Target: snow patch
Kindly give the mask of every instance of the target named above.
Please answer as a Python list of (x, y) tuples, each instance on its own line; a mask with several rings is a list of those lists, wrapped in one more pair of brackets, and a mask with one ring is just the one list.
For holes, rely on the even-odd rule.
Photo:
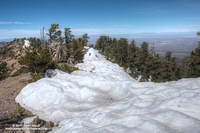
[(28, 40), (24, 40), (24, 43), (23, 48), (30, 48), (31, 44), (30, 46), (30, 41)]
[(133, 79), (119, 66), (108, 61), (94, 49), (90, 48), (84, 58), (84, 63), (78, 64), (79, 70), (69, 74), (56, 70), (54, 76), (44, 78), (34, 83), (27, 85), (16, 98), (16, 102), (41, 118), (47, 121), (59, 122), (59, 127), (54, 128), (51, 133), (64, 133), (68, 132), (73, 133), (78, 133), (82, 132), (87, 133), (151, 133), (159, 132), (166, 133), (200, 133), (200, 78), (194, 79), (183, 79), (178, 81), (163, 83), (139, 82)]

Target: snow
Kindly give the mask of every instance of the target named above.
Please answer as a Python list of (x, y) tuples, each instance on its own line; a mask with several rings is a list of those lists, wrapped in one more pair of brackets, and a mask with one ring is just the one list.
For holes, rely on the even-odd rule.
[(24, 43), (23, 48), (30, 48), (31, 44), (30, 46), (30, 41), (28, 40), (24, 40)]
[(115, 133), (200, 133), (200, 78), (192, 79), (184, 79), (177, 81), (163, 83), (143, 82), (139, 82), (133, 79), (119, 66), (108, 61), (94, 49), (90, 48), (84, 58), (84, 63), (78, 64), (79, 70), (69, 74), (56, 70), (54, 76), (50, 78), (44, 78), (34, 83), (27, 85), (16, 98), (16, 102), (41, 118), (47, 121), (59, 122), (59, 127), (55, 127), (51, 133)]

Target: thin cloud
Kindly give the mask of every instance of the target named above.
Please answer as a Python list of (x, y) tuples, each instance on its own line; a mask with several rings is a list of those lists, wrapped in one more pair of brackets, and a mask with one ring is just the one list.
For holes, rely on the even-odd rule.
[[(100, 34), (130, 34), (135, 32), (136, 30), (128, 28), (110, 28), (106, 29), (102, 28), (103, 29), (98, 28), (94, 29), (90, 28), (92, 29), (72, 29), (72, 31), (75, 35), (79, 35), (82, 34), (87, 33), (91, 35)], [(136, 31), (139, 32), (141, 31)]]
[[(105, 35), (121, 34), (127, 34), (144, 33), (152, 33), (152, 30), (142, 30), (131, 28), (116, 28), (102, 29), (96, 28), (98, 29), (72, 29), (72, 32), (76, 35), (80, 35), (86, 33), (88, 33), (90, 35), (103, 34), (101, 35), (107, 34)], [(180, 32), (178, 33), (184, 32), (182, 33), (187, 32), (194, 32), (199, 31), (195, 28), (181, 27), (182, 28), (178, 27), (179, 28), (175, 27), (177, 28), (169, 28), (155, 29), (153, 33), (158, 33), (167, 32), (171, 33), (170, 32), (174, 33), (172, 32)]]
[(190, 27), (199, 27), (200, 29), (200, 24), (195, 24), (197, 25), (190, 25)]
[(17, 29), (10, 30), (6, 29), (0, 29), (0, 39), (4, 39), (15, 38), (30, 37), (39, 37), (40, 35), (40, 30), (31, 30)]
[(9, 21), (0, 21), (0, 25), (28, 25), (33, 23), (28, 22), (24, 22), (14, 21), (15, 22)]

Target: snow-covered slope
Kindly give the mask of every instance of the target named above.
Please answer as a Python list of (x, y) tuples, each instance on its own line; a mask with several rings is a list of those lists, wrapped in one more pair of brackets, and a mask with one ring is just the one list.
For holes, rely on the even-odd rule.
[(59, 122), (59, 127), (53, 129), (52, 133), (200, 133), (200, 78), (194, 79), (183, 79), (178, 81), (165, 83), (156, 83), (148, 82), (144, 83), (138, 82), (130, 77), (121, 67), (108, 61), (94, 49), (89, 49), (84, 58), (84, 63), (76, 65), (81, 69), (70, 74), (69, 74), (56, 70), (57, 75), (52, 78), (45, 78), (30, 84), (25, 87), (16, 98), (16, 101), (22, 106), (29, 110), (43, 119), (49, 121)]

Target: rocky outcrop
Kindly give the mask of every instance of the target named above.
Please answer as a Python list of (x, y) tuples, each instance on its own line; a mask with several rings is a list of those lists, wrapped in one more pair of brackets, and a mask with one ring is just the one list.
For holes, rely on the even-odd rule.
[(23, 48), (23, 44), (19, 43), (11, 42), (11, 43), (4, 47), (0, 48), (0, 61), (8, 63), (7, 64), (7, 66), (9, 71), (8, 71), (10, 75), (12, 75), (22, 68), (22, 65), (19, 64), (18, 60), (21, 56), (25, 55), (26, 51), (26, 50), (27, 49)]

